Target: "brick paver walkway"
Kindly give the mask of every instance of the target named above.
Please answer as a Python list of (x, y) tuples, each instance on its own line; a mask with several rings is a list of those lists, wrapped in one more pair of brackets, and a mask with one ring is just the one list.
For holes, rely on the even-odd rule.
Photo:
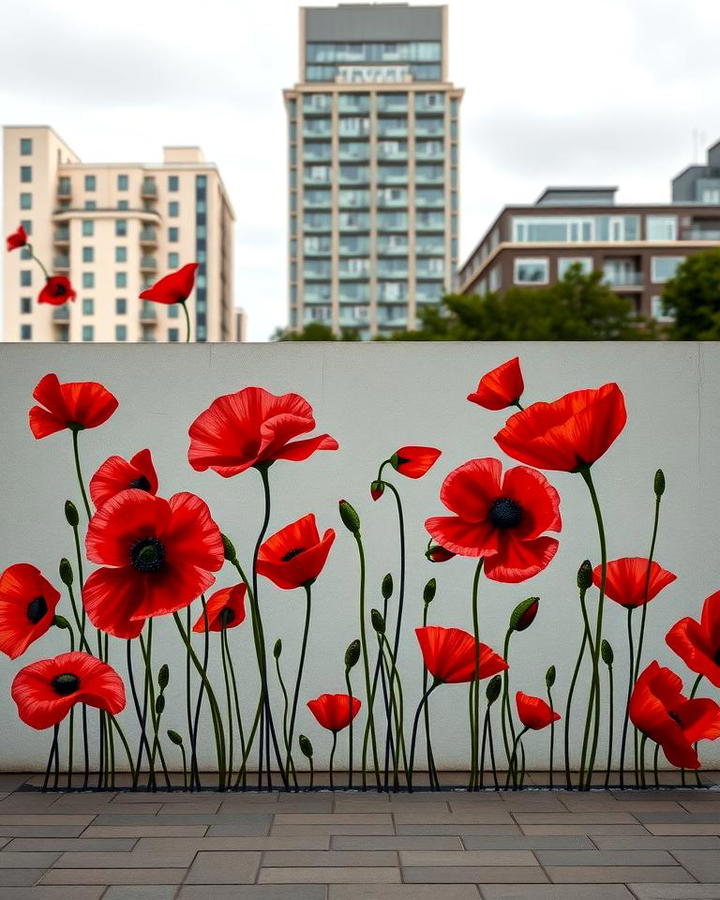
[(590, 900), (720, 898), (720, 791), (698, 790), (494, 793), (338, 794), (102, 793), (39, 793), (15, 790), (26, 780), (22, 776), (1, 775), (0, 792), (0, 900), (230, 900), (552, 900)]

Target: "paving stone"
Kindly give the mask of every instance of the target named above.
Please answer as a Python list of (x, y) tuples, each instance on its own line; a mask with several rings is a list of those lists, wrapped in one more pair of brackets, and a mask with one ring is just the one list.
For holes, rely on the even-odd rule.
[(263, 867), (284, 867), (288, 866), (303, 867), (322, 867), (335, 866), (350, 867), (355, 866), (394, 867), (398, 866), (398, 853), (392, 850), (362, 851), (355, 850), (351, 851), (332, 850), (318, 851), (266, 851), (263, 856)]
[(657, 836), (649, 834), (645, 836), (638, 835), (630, 838), (621, 836), (617, 837), (608, 835), (593, 835), (593, 843), (601, 850), (618, 850), (631, 849), (635, 850), (648, 849), (670, 850), (681, 849), (720, 849), (720, 837), (714, 836), (689, 836), (681, 835)]
[(0, 852), (0, 869), (19, 868), (43, 868), (50, 867), (60, 856), (60, 852), (16, 852), (4, 850)]
[(196, 857), (185, 880), (187, 884), (251, 884), (255, 882), (258, 869), (260, 864), (261, 856), (260, 852), (237, 852), (229, 854), (221, 852), (199, 852)]
[(581, 825), (636, 824), (636, 818), (628, 812), (619, 811), (617, 812), (577, 813), (564, 813), (560, 814), (537, 812), (520, 812), (513, 814), (514, 819), (521, 825)]
[(175, 896), (177, 889), (176, 885), (119, 885), (109, 887), (103, 896), (103, 900), (172, 900)]
[(125, 868), (79, 869), (54, 868), (44, 873), (39, 884), (55, 884), (72, 885), (91, 884), (112, 885), (137, 884), (135, 885), (170, 884), (177, 885), (181, 883), (186, 873), (186, 868), (147, 868), (143, 869)]
[(403, 880), (407, 883), (466, 883), (471, 884), (486, 883), (540, 883), (547, 882), (548, 878), (539, 866), (458, 866), (453, 868), (445, 866), (434, 867), (430, 866), (414, 866), (403, 869)]
[(231, 886), (223, 885), (183, 886), (178, 895), (178, 900), (207, 900), (210, 893), (213, 900), (326, 900), (327, 890), (326, 885), (239, 885)]
[(525, 866), (537, 866), (537, 861), (532, 852), (525, 850), (484, 850), (442, 851), (418, 850), (400, 851), (400, 863), (402, 867), (411, 866)]
[(132, 826), (89, 826), (83, 833), (83, 837), (92, 838), (131, 838), (154, 837), (199, 837), (204, 836), (208, 826), (200, 825), (174, 826), (162, 825)]
[[(270, 836), (275, 836), (330, 835), (391, 835), (395, 833), (394, 825), (390, 824), (375, 825), (357, 824), (345, 824), (334, 823), (318, 825), (273, 825)], [(222, 830), (224, 826), (210, 826), (209, 835), (228, 833)], [(413, 828), (413, 826), (405, 826), (405, 828)], [(411, 831), (402, 833), (415, 833)], [(436, 826), (440, 829), (444, 826)]]
[(466, 807), (457, 812), (451, 812), (428, 814), (421, 808), (414, 808), (410, 810), (403, 810), (392, 814), (397, 825), (416, 824), (425, 824), (429, 825), (438, 824), (458, 825), (467, 824), (488, 824), (493, 825), (498, 824), (513, 825), (514, 821), (509, 812), (503, 809), (475, 810)]
[(14, 838), (4, 849), (18, 852), (49, 851), (63, 852), (68, 851), (130, 851), (138, 841), (134, 838), (99, 839), (87, 838)]
[(583, 885), (495, 885), (481, 884), (480, 889), (483, 900), (576, 900), (580, 897), (584, 900), (632, 900), (633, 896), (626, 886), (609, 884), (600, 886)]
[[(0, 900), (69, 900), (67, 886), (34, 886), (32, 887), (8, 887), (0, 888)], [(106, 886), (73, 886), (71, 900), (99, 900), (106, 890)]]
[(57, 827), (64, 826), (85, 827), (93, 821), (93, 815), (60, 814), (56, 815), (44, 814), (22, 814), (14, 815), (0, 814), (0, 826), (4, 827), (35, 826), (42, 826)]
[(140, 816), (156, 816), (160, 811), (163, 806), (159, 803), (131, 804), (114, 803), (104, 807), (98, 814), (98, 818), (100, 816), (117, 818), (129, 816), (133, 817)]
[(638, 900), (718, 900), (720, 896), (720, 883), (712, 884), (695, 884), (689, 885), (667, 884), (660, 883), (656, 884), (637, 884), (633, 883), (628, 886)]
[(436, 824), (432, 825), (418, 824), (396, 825), (397, 834), (408, 835), (419, 835), (423, 834), (438, 835), (480, 834), (485, 835), (517, 835), (521, 834), (519, 826), (512, 824), (501, 825), (481, 824), (469, 824), (458, 823), (454, 824)]
[(356, 883), (372, 883), (376, 884), (397, 883), (401, 882), (400, 869), (395, 867), (323, 867), (262, 868), (259, 873), (258, 883), (302, 883), (325, 884)]
[(546, 866), (546, 871), (553, 882), (578, 884), (582, 883), (599, 884), (605, 883), (656, 882), (668, 883), (679, 882), (689, 882), (693, 880), (689, 873), (679, 866), (576, 866)]
[(390, 814), (369, 814), (365, 813), (351, 814), (309, 814), (277, 813), (274, 817), (274, 825), (337, 825), (341, 824), (392, 825), (393, 820)]
[(645, 827), (639, 824), (613, 825), (602, 825), (590, 823), (584, 825), (580, 824), (574, 825), (521, 825), (522, 832), (527, 835), (570, 835), (585, 834), (590, 836), (597, 835), (625, 835), (629, 836), (644, 835), (648, 833)]
[(278, 837), (232, 837), (172, 838), (141, 838), (135, 849), (139, 852), (163, 852), (175, 850), (184, 851), (192, 850), (196, 852), (205, 851), (251, 851), (284, 850), (330, 850), (330, 835), (324, 836), (301, 836), (288, 838)]
[(647, 831), (654, 835), (720, 835), (720, 823), (716, 824), (687, 824), (647, 823), (644, 827)]
[(86, 826), (71, 826), (15, 825), (13, 826), (0, 826), (0, 836), (21, 837), (73, 837), (82, 834)]
[[(158, 816), (173, 815), (186, 815), (199, 814), (204, 815), (208, 814), (213, 815), (217, 814), (220, 810), (221, 804), (219, 800), (212, 802), (204, 801), (188, 801), (184, 803), (175, 802), (173, 803), (164, 803), (159, 806)], [(228, 809), (223, 811), (227, 814), (237, 815), (240, 811)]]
[(453, 885), (432, 884), (428, 885), (415, 884), (391, 885), (330, 885), (328, 895), (328, 900), (479, 900), (479, 893), (476, 886), (463, 884)]
[(355, 836), (334, 835), (331, 839), (332, 850), (351, 850), (355, 851), (370, 850), (462, 850), (463, 846), (458, 836), (415, 835)]
[(195, 850), (172, 851), (168, 850), (163, 852), (146, 852), (142, 851), (124, 852), (67, 852), (61, 855), (54, 864), (56, 868), (166, 868), (178, 868), (190, 866), (195, 856)]
[(635, 817), (642, 823), (688, 824), (711, 824), (720, 823), (720, 809), (716, 812), (691, 814), (683, 811), (677, 813), (653, 812), (648, 812), (634, 813)]
[[(720, 855), (714, 850), (690, 850), (678, 849), (673, 851), (673, 855), (681, 865), (685, 868), (700, 882), (720, 883)], [(0, 858), (4, 855), (0, 851)]]
[(19, 869), (0, 869), (0, 888), (7, 886), (27, 886), (34, 885), (41, 877), (45, 871), (44, 869), (21, 868)]
[(537, 850), (535, 854), (542, 865), (553, 866), (660, 866), (676, 865), (676, 859), (665, 850), (625, 849), (608, 851), (594, 850)]
[(526, 850), (571, 850), (596, 849), (594, 844), (586, 835), (539, 835), (535, 836), (515, 835), (497, 836), (462, 833), (461, 836), (464, 847), (468, 850)]
[[(244, 825), (247, 830), (246, 834), (261, 834), (266, 833), (273, 818), (270, 814), (254, 814), (240, 813), (219, 815), (212, 813), (198, 813), (182, 815), (170, 813), (151, 817), (155, 820), (152, 824), (159, 823), (165, 825)], [(95, 818), (94, 825), (148, 825), (148, 816), (142, 814), (132, 813), (127, 814), (123, 813), (118, 815), (104, 814), (99, 815)]]

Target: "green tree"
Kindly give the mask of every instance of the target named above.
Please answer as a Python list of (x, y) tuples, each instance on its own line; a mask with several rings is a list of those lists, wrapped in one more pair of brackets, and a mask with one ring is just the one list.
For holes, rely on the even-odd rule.
[(713, 249), (694, 254), (678, 267), (675, 277), (666, 284), (662, 294), (663, 312), (674, 316), (675, 320), (668, 330), (668, 337), (677, 340), (720, 340), (720, 249)]
[(279, 329), (272, 335), (271, 340), (276, 341), (335, 341), (340, 339), (333, 332), (330, 326), (317, 322), (311, 322), (304, 326), (302, 330), (298, 332), (294, 332), (288, 329)]

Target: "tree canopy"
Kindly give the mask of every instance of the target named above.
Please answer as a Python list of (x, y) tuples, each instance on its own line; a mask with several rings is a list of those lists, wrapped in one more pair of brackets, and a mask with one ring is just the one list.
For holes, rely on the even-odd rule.
[(674, 315), (674, 321), (668, 330), (668, 338), (676, 340), (720, 340), (720, 249), (713, 249), (694, 254), (686, 259), (679, 267), (674, 278), (665, 285), (662, 295), (662, 301), (665, 313)]

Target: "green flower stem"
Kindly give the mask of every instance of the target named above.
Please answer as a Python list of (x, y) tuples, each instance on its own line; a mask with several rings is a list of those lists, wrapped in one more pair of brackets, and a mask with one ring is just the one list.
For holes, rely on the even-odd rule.
[[(194, 738), (191, 693), (192, 686), (190, 657), (186, 648), (185, 655), (185, 694), (186, 712), (188, 731), (188, 739), (190, 743), (191, 751), (191, 763), (190, 790), (194, 790), (194, 771), (192, 769)], [(189, 604), (186, 609), (186, 630), (188, 634), (191, 634), (192, 623), (191, 618), (191, 608)], [(184, 745), (181, 745), (183, 756), (185, 760), (185, 752)]]
[[(554, 786), (553, 782), (554, 770), (554, 755), (555, 733), (555, 721), (553, 720), (550, 725), (550, 743), (549, 788), (552, 790)], [(554, 708), (551, 689), (549, 686), (547, 689), (548, 703), (552, 711), (554, 712)], [(524, 762), (523, 764), (523, 773), (524, 771)]]
[(334, 762), (334, 756), (337, 744), (337, 732), (335, 729), (333, 732), (333, 739), (329, 763), (329, 774), (330, 790), (334, 790), (333, 772)]
[[(592, 658), (594, 651), (594, 646), (587, 608), (586, 596), (587, 590), (580, 590), (580, 602), (584, 628), (584, 638), (587, 642), (591, 657)], [(585, 770), (587, 756), (589, 735), (586, 730), (583, 740), (578, 789), (582, 789), (583, 777)], [(578, 668), (581, 662), (583, 653), (583, 648), (581, 645), (581, 652), (578, 658)], [(566, 729), (569, 728), (569, 715), (567, 715), (566, 722)], [(591, 700), (594, 696), (594, 692), (591, 688)], [(572, 687), (574, 690), (574, 682)]]
[(659, 777), (658, 762), (660, 745), (656, 743), (653, 758), (654, 783), (656, 788), (659, 788), (660, 784)]
[[(633, 607), (627, 609), (627, 628), (629, 663), (629, 674), (626, 703), (623, 721), (620, 754), (620, 789), (624, 788), (626, 743), (629, 721), (629, 708), (634, 682), (634, 663), (635, 659), (632, 621)], [(635, 766), (635, 775), (636, 787), (638, 783), (638, 767), (636, 759)]]
[(613, 718), (614, 696), (613, 671), (612, 665), (608, 665), (609, 704), (608, 711), (608, 748), (607, 765), (605, 781), (605, 787), (608, 789), (609, 785), (612, 761), (613, 739)]
[(309, 790), (312, 791), (314, 786), (314, 765), (312, 757), (309, 758), (310, 775)]
[(648, 738), (647, 734), (643, 734), (640, 745), (640, 763), (639, 768), (640, 782), (639, 787), (646, 788), (645, 762), (645, 749)]
[(90, 506), (83, 479), (79, 454), (78, 439), (79, 427), (71, 428), (73, 447), (73, 452), (77, 477), (82, 496), (83, 501), (88, 520), (92, 517)]
[(132, 754), (130, 750), (129, 744), (124, 733), (115, 716), (108, 714), (109, 723), (116, 730), (125, 751), (131, 776), (133, 789), (137, 786), (138, 776), (139, 774), (133, 765)]
[(483, 721), (483, 724), (480, 756), (479, 779), (479, 788), (484, 789), (484, 777), (487, 739), (488, 724), (489, 720), (490, 707), (487, 705)]
[[(510, 761), (505, 784), (505, 790), (508, 791), (511, 776), (511, 772), (516, 770), (517, 764), (517, 754), (518, 746), (525, 733), (529, 730), (528, 727), (524, 727), (517, 735), (513, 743), (511, 759)], [(514, 784), (513, 790), (517, 790), (517, 784)]]
[(234, 784), (234, 789), (238, 789), (242, 780), (244, 790), (247, 785), (247, 761), (251, 753), (255, 737), (262, 718), (263, 701), (260, 697), (255, 717), (247, 742), (241, 766)]
[(48, 271), (46, 267), (39, 258), (35, 255), (34, 250), (32, 244), (28, 242), (25, 246), (29, 252), (32, 259), (41, 269), (46, 280), (49, 280), (50, 276)]
[(179, 633), (189, 652), (193, 663), (205, 687), (211, 709), (216, 741), (216, 745), (218, 765), (218, 778), (219, 790), (224, 790), (226, 785), (226, 771), (225, 738), (223, 726), (218, 704), (213, 690), (205, 670), (201, 664), (191, 645), (189, 637), (183, 628), (182, 621), (176, 611), (173, 615)]
[(348, 750), (348, 789), (352, 789), (353, 783), (353, 726), (352, 703), (352, 690), (350, 678), (350, 668), (345, 668), (345, 679), (347, 691), (349, 698), (349, 727)]
[[(79, 649), (91, 653), (90, 647), (86, 640), (84, 635), (82, 622), (79, 614), (77, 604), (72, 585), (66, 585), (68, 592), (75, 622), (78, 630), (79, 640)], [(73, 631), (69, 628), (70, 634), (70, 638), (73, 645), (71, 649), (74, 649)]]
[(292, 759), (291, 750), (289, 743), (288, 721), (289, 711), (289, 699), (287, 690), (282, 675), (279, 656), (276, 656), (275, 661), (277, 675), (283, 697), (283, 736), (286, 753), (286, 771), (292, 772), (293, 779), (296, 789), (299, 787), (295, 767)]
[(183, 786), (185, 791), (189, 790), (188, 789), (188, 777), (187, 758), (185, 749), (184, 744), (181, 744), (180, 747), (182, 757), (183, 771)]
[(45, 792), (47, 789), (52, 765), (57, 749), (58, 745), (59, 725), (55, 725), (53, 729), (53, 738), (50, 750), (43, 783), (41, 791)]
[[(292, 765), (293, 773), (295, 769), (291, 751), (295, 728), (295, 724), (300, 691), (305, 662), (311, 616), (311, 582), (305, 585), (306, 602), (304, 628), (297, 677), (293, 697), (292, 708), (287, 743), (287, 747), (286, 772)], [(295, 783), (297, 788), (297, 779), (295, 776)]]
[[(430, 713), (429, 702), (424, 705), (424, 723), (426, 742), (426, 753), (430, 784), (433, 790), (439, 789), (439, 781), (434, 761), (434, 757), (432, 749), (430, 722)], [(423, 662), (423, 695), (427, 690), (429, 673)], [(427, 627), (428, 613), (428, 608), (429, 604), (425, 603), (423, 613), (423, 627)]]
[[(366, 695), (368, 699), (367, 722), (367, 731), (370, 737), (377, 788), (381, 787), (377, 748), (377, 741), (373, 714), (374, 694), (371, 690), (368, 650), (365, 619), (366, 615), (365, 605), (366, 564), (362, 541), (359, 531), (353, 534), (358, 549), (360, 568), (360, 626), (363, 667), (365, 679)], [(366, 744), (363, 750), (362, 771), (363, 789), (366, 789), (366, 769), (367, 765)]]
[[(510, 700), (509, 679), (509, 667), (503, 671), (503, 688), (501, 700), (501, 722), (503, 741), (509, 771), (511, 756), (511, 747), (515, 740), (516, 735)], [(507, 661), (509, 658), (510, 640), (513, 633), (513, 629), (509, 627), (504, 638), (503, 658)]]
[[(230, 674), (232, 688), (241, 749), (242, 759), (246, 760), (248, 751), (246, 744), (238, 693), (236, 677), (232, 657), (229, 648), (229, 641), (227, 644), (227, 656)], [(246, 770), (242, 768), (243, 778), (246, 778)], [(230, 786), (230, 780), (228, 777), (228, 786)]]
[[(389, 699), (387, 695), (387, 687), (384, 668), (382, 664), (382, 656), (378, 653), (375, 669), (375, 676), (371, 687), (370, 702), (368, 705), (374, 708), (379, 675), (381, 682), (383, 694), (383, 701), (387, 716), (389, 716)], [(370, 736), (369, 718), (364, 731), (361, 769), (363, 790), (366, 790), (366, 768), (367, 754)], [(389, 771), (389, 763), (387, 763), (387, 758), (390, 751), (394, 752), (392, 740), (392, 735), (388, 733), (388, 739), (386, 749), (386, 771)], [(384, 784), (387, 786), (387, 776)], [(380, 785), (377, 790), (381, 790)]]
[[(585, 789), (589, 789), (592, 783), (593, 772), (599, 736), (599, 707), (600, 697), (599, 664), (600, 644), (602, 637), (603, 613), (607, 571), (607, 552), (606, 539), (602, 514), (589, 466), (581, 469), (581, 474), (588, 488), (596, 518), (600, 546), (601, 564), (601, 583), (600, 583), (594, 646), (591, 645), (593, 666), (592, 681), (594, 686), (595, 708), (593, 734), (586, 778)], [(586, 735), (589, 730), (593, 716), (593, 710), (589, 702), (586, 723)]]
[(498, 780), (493, 738), (492, 723), (492, 719), (489, 714), (489, 708), (486, 713), (488, 725), (488, 741), (492, 772), (495, 789), (499, 791), (499, 780)]
[(414, 762), (418, 727), (420, 715), (429, 698), (432, 693), (442, 682), (436, 679), (434, 679), (431, 685), (424, 693), (419, 703), (414, 717), (411, 737), (410, 750), (410, 754), (408, 766), (408, 790), (411, 794), (413, 790), (412, 780), (414, 773)]
[(191, 331), (191, 326), (189, 312), (185, 301), (181, 301), (180, 304), (183, 310), (185, 318), (186, 324), (186, 343), (190, 343)]
[[(191, 747), (191, 784), (195, 784), (196, 790), (201, 790), (201, 785), (197, 753), (198, 735), (202, 705), (205, 692), (205, 684), (201, 681), (196, 703), (194, 719), (190, 735)], [(205, 595), (201, 593), (201, 600), (203, 612), (203, 622), (204, 626), (203, 637), (203, 670), (207, 672), (209, 657), (209, 622), (207, 614), (207, 605)], [(192, 632), (188, 626), (187, 635), (191, 639)], [(188, 649), (186, 646), (186, 664), (189, 657)]]
[[(397, 791), (399, 784), (399, 760), (402, 753), (406, 782), (408, 777), (408, 765), (404, 735), (403, 721), (404, 717), (403, 705), (403, 695), (401, 682), (392, 650), (389, 643), (384, 635), (379, 635), (381, 645), (380, 652), (386, 652), (389, 658), (389, 686), (392, 710), (394, 715), (396, 737), (394, 759), (394, 786)], [(397, 701), (395, 693), (395, 686), (397, 682)]]
[(73, 761), (74, 757), (74, 706), (70, 711), (68, 726), (68, 761), (67, 784), (68, 791), (72, 788)]
[(479, 624), (478, 619), (478, 595), (479, 581), (484, 561), (480, 556), (475, 572), (472, 589), (472, 606), (473, 634), (476, 645), (474, 678), (470, 688), (473, 698), (471, 716), (471, 760), (469, 790), (477, 789), (479, 742), (479, 708), (480, 674)]
[(226, 695), (227, 712), (228, 722), (228, 752), (227, 771), (228, 783), (229, 785), (233, 772), (234, 734), (233, 709), (232, 693), (229, 675), (229, 669), (227, 659), (229, 656), (229, 650), (227, 642), (227, 628), (223, 624), (221, 632), (221, 655)]
[(151, 720), (153, 727), (154, 735), (149, 764), (150, 773), (149, 780), (149, 787), (156, 790), (155, 763), (156, 754), (159, 756), (163, 769), (167, 787), (171, 788), (171, 784), (160, 741), (160, 717), (156, 709), (156, 700), (152, 669), (152, 650), (153, 622), (151, 617), (147, 624), (147, 645), (140, 634), (139, 640), (145, 664), (145, 678), (149, 691)]
[(82, 703), (82, 724), (83, 746), (84, 772), (82, 789), (87, 791), (89, 780), (89, 748), (87, 722), (87, 706)]
[[(696, 679), (691, 690), (690, 699), (694, 698), (699, 687), (703, 679), (703, 675), (699, 674)], [(701, 779), (698, 770), (695, 770), (696, 785), (701, 786)], [(697, 741), (694, 746), (697, 752)]]
[[(79, 581), (81, 591), (84, 584), (83, 561), (78, 525), (72, 526), (77, 561)], [(86, 611), (83, 603), (80, 603), (79, 637), (79, 645), (82, 650), (83, 646), (89, 654), (91, 652), (89, 644), (85, 636), (86, 618)], [(75, 601), (71, 594), (71, 601), (73, 605), (73, 612), (77, 622), (78, 619), (78, 613), (75, 606)]]
[(406, 545), (403, 509), (400, 494), (392, 483), (383, 480), (382, 484), (390, 489), (395, 498), (397, 509), (399, 533), (400, 561), (400, 567), (398, 593), (398, 608), (392, 650), (392, 656), (395, 661), (398, 657), (403, 615), (406, 574)]
[[(128, 679), (133, 700), (140, 728), (140, 736), (137, 759), (134, 771), (139, 774), (141, 768), (143, 748), (145, 748), (149, 764), (150, 756), (150, 748), (147, 738), (146, 727), (147, 705), (144, 711), (141, 708), (134, 677), (132, 661), (132, 639), (126, 640), (126, 651), (128, 675)], [(133, 787), (137, 788), (137, 775)]]

